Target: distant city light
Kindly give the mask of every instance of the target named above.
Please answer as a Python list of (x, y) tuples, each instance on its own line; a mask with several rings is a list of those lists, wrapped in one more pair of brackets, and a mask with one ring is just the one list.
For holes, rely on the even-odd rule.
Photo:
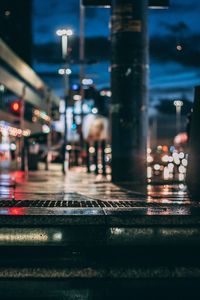
[(109, 147), (105, 148), (105, 151), (103, 151), (107, 154), (110, 154), (111, 152), (111, 147)]
[(73, 100), (77, 101), (81, 100), (81, 95), (77, 95), (79, 94), (73, 96)]
[(95, 171), (96, 169), (96, 167), (93, 163), (90, 168), (92, 170), (90, 171)]
[(179, 43), (176, 47), (177, 50), (180, 51), (183, 49), (181, 45)]
[(100, 90), (100, 95), (103, 96), (111, 97), (112, 94), (111, 91), (107, 90), (102, 90), (101, 92)]
[(154, 158), (153, 160), (153, 156), (149, 155), (147, 155), (147, 162), (149, 163), (153, 162)]
[(152, 149), (151, 148), (147, 148), (147, 152), (149, 155), (152, 151)]
[(90, 148), (89, 146), (89, 153), (92, 153), (90, 154), (95, 153), (95, 148), (91, 146)]
[(184, 158), (182, 161), (182, 164), (185, 168), (188, 164), (188, 163), (187, 159)]
[(160, 170), (160, 165), (159, 164), (155, 164), (154, 166), (154, 170), (156, 170), (156, 171)]
[(170, 171), (168, 167), (165, 167), (164, 169), (163, 176), (164, 180), (168, 180), (170, 177)]
[(157, 149), (158, 151), (162, 151), (162, 146), (160, 145), (156, 147), (158, 148)]
[(70, 70), (69, 68), (65, 70), (66, 74), (69, 75), (72, 73), (71, 68)]
[(179, 158), (182, 159), (183, 159), (185, 155), (183, 154), (185, 153), (181, 152), (179, 154)]
[(179, 107), (183, 106), (183, 101), (179, 100), (176, 100), (173, 102), (175, 106)]
[(147, 167), (147, 178), (150, 179), (152, 178), (152, 168), (151, 167)]
[(168, 146), (164, 145), (162, 148), (163, 151), (166, 152), (168, 151)]
[(21, 137), (22, 135), (24, 136), (28, 136), (32, 133), (31, 132), (29, 129), (25, 129), (23, 130), (19, 128), (14, 127), (2, 124), (0, 124), (0, 131), (2, 134), (3, 135), (8, 135), (16, 137), (18, 137), (16, 136)]
[(179, 172), (178, 178), (179, 176), (179, 181), (183, 181), (185, 178), (184, 174), (180, 173)]
[(58, 29), (56, 32), (57, 35), (60, 36), (66, 35), (69, 36), (73, 35), (73, 31), (70, 29)]
[(186, 168), (182, 165), (180, 166), (179, 167), (179, 173), (186, 173)]
[(161, 159), (162, 161), (163, 162), (168, 162), (169, 160), (169, 156), (168, 155), (164, 155), (164, 157), (163, 155)]
[(0, 92), (4, 92), (5, 90), (5, 86), (2, 84), (0, 84)]
[(42, 127), (43, 134), (44, 133), (49, 133), (50, 131), (50, 127), (47, 125), (45, 123)]
[(79, 85), (77, 84), (73, 84), (72, 86), (72, 90), (74, 90), (74, 91), (79, 89)]
[(59, 111), (59, 113), (63, 114), (64, 112), (65, 114), (65, 100), (60, 100)]
[[(147, 164), (148, 162), (147, 171), (147, 177), (149, 181), (149, 183), (154, 176), (159, 176), (159, 178), (161, 178), (166, 181), (169, 180), (177, 180), (181, 181), (185, 180), (185, 179), (187, 168), (188, 161), (187, 160), (187, 154), (183, 152), (183, 150), (176, 149), (174, 146), (168, 146), (166, 145), (164, 146), (159, 145), (154, 149), (147, 148)], [(169, 152), (174, 151), (171, 153)]]
[(70, 151), (72, 148), (72, 146), (71, 145), (67, 145), (66, 148), (66, 150)]
[(10, 145), (10, 150), (15, 151), (16, 149), (16, 144), (12, 143)]
[(93, 84), (93, 80), (92, 79), (88, 79), (86, 78), (82, 80), (82, 84), (85, 85), (92, 85)]
[(95, 106), (93, 109), (92, 107), (92, 112), (93, 114), (97, 114), (98, 112), (98, 110)]
[(71, 129), (74, 130), (78, 127), (77, 126), (74, 122), (71, 126)]
[(63, 69), (59, 69), (58, 72), (58, 74), (63, 75), (65, 74), (65, 70)]
[(4, 14), (5, 14), (6, 18), (7, 17), (11, 15), (11, 11), (7, 10), (6, 10)]
[(72, 36), (73, 35), (73, 31), (70, 29), (69, 28), (66, 32), (66, 33), (68, 36)]
[(175, 147), (173, 146), (170, 147), (170, 152), (172, 153), (175, 149)]
[(169, 171), (172, 172), (173, 172), (174, 166), (174, 164), (173, 163), (169, 163), (168, 166)]
[(71, 69), (67, 68), (67, 69), (62, 68), (58, 70), (58, 74), (60, 75), (64, 75), (65, 74), (70, 75), (72, 73)]
[(34, 109), (33, 112), (34, 116), (41, 119), (45, 120), (46, 122), (50, 122), (51, 120), (50, 116), (49, 116), (45, 113), (47, 112), (41, 111), (38, 109)]

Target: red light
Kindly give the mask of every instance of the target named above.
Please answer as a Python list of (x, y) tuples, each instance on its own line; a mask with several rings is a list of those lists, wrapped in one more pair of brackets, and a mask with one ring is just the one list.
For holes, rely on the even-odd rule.
[(11, 110), (14, 112), (19, 112), (20, 110), (20, 106), (19, 102), (16, 102), (16, 101), (12, 103), (11, 106)]

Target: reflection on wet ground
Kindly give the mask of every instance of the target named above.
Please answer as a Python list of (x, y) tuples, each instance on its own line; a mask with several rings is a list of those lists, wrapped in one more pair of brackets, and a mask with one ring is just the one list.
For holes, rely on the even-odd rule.
[(126, 189), (112, 183), (105, 177), (88, 174), (82, 168), (77, 168), (69, 171), (68, 176), (63, 176), (60, 170), (30, 172), (27, 174), (19, 171), (0, 175), (0, 206), (2, 209), (8, 207), (17, 209), (25, 207), (50, 208), (94, 208), (102, 210), (107, 213), (107, 211), (135, 211), (136, 214), (157, 215), (167, 215), (174, 214), (183, 215), (191, 214), (191, 209), (200, 207), (199, 201), (192, 202), (187, 193), (186, 185), (182, 184), (159, 184), (161, 185), (148, 184), (146, 194), (141, 193), (127, 188)]

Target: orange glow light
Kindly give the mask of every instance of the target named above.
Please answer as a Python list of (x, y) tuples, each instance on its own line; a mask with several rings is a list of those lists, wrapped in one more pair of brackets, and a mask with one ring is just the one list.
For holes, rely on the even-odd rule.
[(17, 102), (13, 102), (11, 105), (11, 107), (14, 112), (18, 112), (20, 109), (20, 104)]
[(165, 153), (166, 152), (168, 151), (168, 146), (163, 146), (162, 149)]

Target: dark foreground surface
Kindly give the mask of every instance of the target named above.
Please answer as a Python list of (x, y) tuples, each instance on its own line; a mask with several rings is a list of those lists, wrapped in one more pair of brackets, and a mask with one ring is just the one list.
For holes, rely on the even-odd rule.
[(166, 184), (158, 185), (148, 185), (146, 194), (125, 189), (110, 183), (107, 179), (86, 174), (79, 168), (69, 172), (68, 177), (63, 177), (58, 170), (46, 172), (42, 171), (28, 174), (14, 173), (1, 174), (0, 185), (0, 299), (176, 299), (196, 299), (200, 291), (200, 207), (199, 201), (192, 201), (189, 197), (183, 184), (170, 185)]

